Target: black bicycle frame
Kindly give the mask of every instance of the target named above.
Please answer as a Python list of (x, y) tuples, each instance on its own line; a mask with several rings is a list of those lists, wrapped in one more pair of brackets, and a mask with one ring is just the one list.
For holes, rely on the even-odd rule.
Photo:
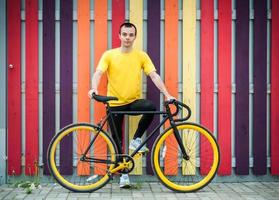
[(174, 134), (180, 148), (182, 152), (183, 158), (188, 159), (189, 157), (187, 154), (175, 123), (175, 121), (168, 105), (166, 105), (166, 111), (111, 111), (109, 106), (107, 103), (106, 107), (107, 115), (106, 115), (104, 120), (100, 119), (102, 120), (97, 124), (97, 129), (98, 131), (95, 136), (90, 143), (83, 155), (80, 159), (83, 161), (87, 161), (101, 163), (111, 164), (113, 162), (108, 162), (108, 160), (99, 159), (86, 157), (86, 155), (95, 141), (101, 131), (108, 120), (110, 118), (112, 123), (112, 127), (111, 134), (115, 134), (116, 136), (117, 141), (117, 145), (120, 144), (120, 140), (118, 136), (114, 121), (112, 115), (115, 114), (137, 115), (144, 114), (152, 114), (163, 115), (163, 119), (161, 120), (160, 124), (156, 126), (153, 130), (145, 139), (140, 145), (137, 149), (134, 150), (130, 156), (132, 157), (138, 153), (138, 152), (147, 142), (164, 123), (168, 120), (170, 121), (170, 124), (174, 131)]

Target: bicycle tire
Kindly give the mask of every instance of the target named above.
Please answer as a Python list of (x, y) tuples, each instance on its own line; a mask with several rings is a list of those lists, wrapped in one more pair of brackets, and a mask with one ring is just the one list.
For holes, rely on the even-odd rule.
[[(179, 146), (175, 138), (173, 130), (171, 127), (166, 130), (158, 137), (153, 146), (152, 153), (152, 163), (153, 169), (159, 180), (168, 188), (174, 191), (181, 192), (194, 192), (204, 187), (210, 183), (215, 176), (219, 166), (220, 158), (219, 146), (214, 137), (207, 129), (198, 124), (185, 122), (183, 123), (177, 124), (177, 128), (180, 134), (182, 141), (187, 153), (191, 158), (188, 160), (183, 159)], [(165, 162), (171, 162), (172, 169), (163, 167)], [(167, 140), (171, 140), (172, 141), (167, 143)]]
[[(47, 160), (49, 169), (52, 175), (59, 184), (68, 189), (75, 192), (91, 192), (99, 189), (105, 185), (110, 180), (110, 176), (107, 171), (111, 170), (114, 166), (114, 164), (108, 164), (88, 162), (84, 162), (79, 159), (81, 154), (79, 152), (84, 151), (89, 145), (88, 141), (84, 143), (84, 137), (90, 137), (86, 139), (88, 139), (95, 136), (99, 128), (97, 126), (85, 123), (81, 123), (77, 124), (73, 124), (66, 127), (59, 131), (51, 141), (48, 148)], [(106, 154), (100, 153), (98, 154), (99, 150), (97, 146), (93, 144), (89, 154), (94, 154), (94, 158), (104, 159), (105, 158), (110, 159), (112, 162), (116, 160), (117, 151), (116, 146), (114, 142), (111, 138), (105, 131), (101, 130), (96, 138), (106, 143), (107, 149)], [(73, 142), (72, 155), (72, 173), (66, 175), (61, 172), (64, 169), (60, 168), (60, 156), (59, 152), (60, 148), (60, 144), (70, 136)], [(80, 170), (84, 168), (84, 172)]]

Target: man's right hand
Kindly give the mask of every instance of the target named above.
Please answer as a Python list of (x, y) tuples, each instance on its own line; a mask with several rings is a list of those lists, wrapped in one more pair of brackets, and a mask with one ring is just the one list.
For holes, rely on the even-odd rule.
[(91, 100), (93, 93), (97, 95), (98, 95), (98, 91), (96, 89), (92, 89), (88, 91), (88, 96)]

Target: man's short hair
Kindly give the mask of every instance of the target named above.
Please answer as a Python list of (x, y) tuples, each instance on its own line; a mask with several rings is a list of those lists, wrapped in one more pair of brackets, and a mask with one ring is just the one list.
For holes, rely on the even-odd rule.
[(137, 34), (137, 28), (136, 27), (133, 23), (127, 22), (123, 23), (120, 25), (119, 31), (119, 34), (121, 34), (121, 28), (124, 27), (130, 27), (128, 28), (133, 27), (134, 27), (135, 31), (135, 37)]

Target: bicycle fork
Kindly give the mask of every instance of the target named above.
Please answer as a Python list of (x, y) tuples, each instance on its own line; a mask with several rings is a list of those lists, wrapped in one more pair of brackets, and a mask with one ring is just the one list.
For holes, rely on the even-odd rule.
[(187, 162), (190, 158), (190, 157), (187, 153), (184, 146), (180, 135), (174, 120), (172, 115), (171, 114), (170, 109), (171, 108), (167, 107), (167, 110), (169, 117), (170, 124), (174, 132), (175, 137), (177, 142), (178, 142), (179, 147), (180, 147), (183, 159), (187, 160)]
[(177, 125), (172, 125), (171, 123), (172, 129), (173, 127), (175, 137), (181, 150), (183, 157), (183, 159), (187, 160), (191, 159), (190, 158), (186, 151), (184, 146), (180, 135), (176, 126)]

